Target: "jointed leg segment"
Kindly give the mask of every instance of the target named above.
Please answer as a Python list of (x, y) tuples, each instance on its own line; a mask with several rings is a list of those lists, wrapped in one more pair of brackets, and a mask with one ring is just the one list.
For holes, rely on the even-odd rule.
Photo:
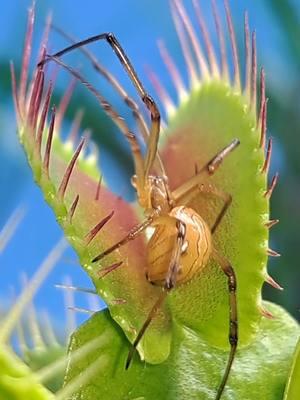
[(126, 236), (109, 248), (97, 256), (92, 260), (92, 262), (96, 262), (100, 260), (115, 250), (124, 245), (130, 241), (133, 240), (140, 234), (150, 225), (152, 224), (154, 220), (157, 216), (157, 211), (154, 211), (151, 215), (139, 224), (132, 228)]
[(138, 189), (142, 191), (147, 177), (157, 154), (157, 150), (160, 128), (160, 112), (155, 102), (149, 94), (147, 93), (138, 77), (136, 72), (125, 52), (116, 38), (112, 33), (103, 33), (73, 44), (47, 58), (43, 63), (50, 59), (56, 59), (75, 49), (100, 40), (106, 40), (113, 50), (132, 81), (137, 90), (139, 95), (151, 114), (151, 125), (150, 134), (147, 145), (147, 150), (145, 158), (143, 172), (142, 176), (138, 175)]
[(176, 204), (182, 204), (182, 200), (185, 198), (199, 186), (203, 182), (201, 182), (203, 175), (210, 176), (214, 174), (217, 170), (223, 161), (225, 157), (231, 153), (240, 143), (238, 139), (234, 139), (232, 142), (219, 152), (206, 164), (199, 170), (197, 174), (188, 180), (176, 189), (175, 189), (172, 194)]
[(238, 342), (238, 318), (237, 311), (236, 288), (237, 288), (235, 272), (230, 262), (223, 257), (219, 255), (215, 249), (213, 249), (213, 257), (221, 267), (223, 271), (226, 275), (228, 279), (229, 301), (229, 342), (231, 347), (229, 357), (224, 375), (220, 385), (218, 389), (216, 400), (219, 400), (223, 392), (225, 386), (227, 382), (236, 351)]
[(177, 235), (173, 253), (170, 261), (162, 293), (161, 294), (149, 313), (132, 346), (127, 358), (125, 368), (128, 369), (135, 351), (146, 330), (150, 324), (166, 297), (168, 292), (175, 286), (177, 277), (182, 246), (185, 240), (186, 228), (185, 224), (181, 221), (173, 217), (169, 217), (170, 223), (172, 224), (175, 222), (177, 230)]
[(65, 69), (87, 88), (96, 98), (101, 106), (119, 128), (129, 143), (132, 152), (135, 168), (136, 175), (141, 178), (144, 174), (144, 162), (140, 148), (139, 144), (136, 137), (129, 129), (126, 123), (122, 117), (117, 113), (109, 102), (102, 96), (100, 92), (95, 89), (77, 70), (64, 63), (61, 59), (54, 56), (48, 56), (47, 60), (51, 60)]

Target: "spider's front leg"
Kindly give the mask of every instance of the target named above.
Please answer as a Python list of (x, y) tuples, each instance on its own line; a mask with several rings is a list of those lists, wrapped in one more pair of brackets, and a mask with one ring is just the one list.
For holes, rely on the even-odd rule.
[(135, 155), (135, 161), (137, 180), (137, 192), (143, 196), (147, 182), (148, 176), (157, 156), (157, 149), (160, 131), (160, 111), (153, 98), (148, 94), (138, 76), (129, 58), (119, 42), (113, 33), (103, 33), (93, 36), (68, 46), (52, 55), (49, 55), (37, 65), (41, 67), (50, 60), (54, 61), (65, 68), (85, 85), (99, 99), (97, 91), (73, 69), (69, 67), (60, 60), (60, 57), (76, 49), (98, 41), (106, 41), (112, 49), (135, 87), (139, 96), (147, 108), (150, 114), (151, 120), (150, 134), (148, 139), (145, 157), (142, 160), (139, 144), (134, 135), (128, 131), (126, 126), (124, 127), (122, 121), (118, 115), (112, 112), (112, 106), (100, 97), (100, 103), (104, 109), (121, 128), (125, 133), (126, 138), (128, 139), (132, 149), (133, 155)]
[(212, 256), (222, 269), (228, 280), (229, 302), (229, 334), (230, 352), (226, 368), (220, 385), (218, 389), (217, 395), (215, 400), (219, 400), (223, 392), (228, 379), (229, 375), (235, 356), (238, 343), (238, 319), (237, 306), (236, 291), (237, 285), (236, 276), (233, 268), (231, 264), (227, 259), (222, 256), (213, 248)]
[(154, 210), (152, 214), (141, 222), (141, 223), (135, 226), (130, 230), (126, 236), (125, 236), (119, 241), (112, 246), (101, 253), (92, 260), (92, 262), (96, 262), (100, 260), (117, 249), (124, 245), (133, 240), (138, 236), (145, 231), (146, 228), (152, 224), (154, 220), (157, 216), (159, 212), (159, 210)]

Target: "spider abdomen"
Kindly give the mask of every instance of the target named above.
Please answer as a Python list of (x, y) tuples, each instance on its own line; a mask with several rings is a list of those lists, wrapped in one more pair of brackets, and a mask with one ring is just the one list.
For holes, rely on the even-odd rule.
[[(211, 242), (211, 232), (206, 222), (193, 209), (182, 206), (173, 208), (170, 212), (168, 216), (175, 218), (183, 223), (185, 227), (185, 235), (183, 243), (181, 247), (181, 254), (179, 260), (177, 279), (177, 284), (183, 283), (189, 280), (206, 265), (210, 256), (212, 247)], [(148, 280), (152, 283), (159, 286), (163, 286), (168, 272), (174, 250), (177, 245), (177, 240), (178, 230), (174, 224), (157, 223), (155, 230), (148, 243), (148, 261), (146, 269), (146, 275)]]

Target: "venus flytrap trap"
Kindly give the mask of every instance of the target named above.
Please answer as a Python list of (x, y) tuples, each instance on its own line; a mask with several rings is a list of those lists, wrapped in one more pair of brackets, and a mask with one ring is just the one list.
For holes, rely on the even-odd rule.
[[(167, 116), (163, 130), (159, 136), (159, 111), (154, 101), (145, 91), (124, 51), (113, 35), (103, 34), (75, 44), (51, 56), (47, 54), (45, 40), (41, 46), (38, 65), (32, 79), (28, 84), (28, 69), (33, 31), (34, 10), (30, 10), (21, 77), (18, 86), (12, 67), (12, 79), (19, 134), (34, 175), (68, 240), (77, 252), (82, 266), (92, 279), (97, 292), (107, 302), (108, 310), (95, 314), (72, 335), (69, 350), (70, 357), (65, 378), (66, 390), (99, 360), (105, 360), (105, 368), (83, 388), (73, 390), (73, 398), (134, 399), (251, 399), (282, 399), (292, 355), (299, 333), (298, 324), (280, 307), (261, 301), (261, 288), (265, 280), (279, 290), (281, 288), (266, 272), (267, 257), (279, 255), (268, 247), (269, 228), (278, 221), (269, 219), (269, 201), (278, 178), (277, 174), (267, 183), (272, 150), (271, 138), (266, 144), (267, 105), (264, 70), (260, 75), (260, 91), (256, 89), (257, 65), (255, 32), (250, 33), (247, 14), (245, 18), (245, 74), (241, 77), (240, 60), (229, 6), (225, 0), (225, 12), (232, 53), (233, 74), (231, 78), (225, 35), (217, 8), (213, 0), (213, 13), (220, 50), (220, 61), (197, 2), (193, 1), (197, 31), (181, 1), (173, 0), (171, 10), (189, 75), (188, 86), (184, 81), (164, 43), (160, 42), (161, 54), (178, 93), (179, 105), (175, 103), (153, 71), (150, 75)], [(137, 191), (138, 203), (128, 203), (110, 191), (97, 165), (97, 154), (92, 150), (87, 158), (85, 138), (76, 144), (72, 137), (62, 141), (60, 129), (66, 102), (57, 109), (50, 106), (53, 83), (46, 83), (45, 63), (50, 61), (55, 62), (86, 86), (129, 142), (133, 155), (136, 173), (132, 182)], [(118, 92), (132, 111), (147, 149), (144, 157), (135, 136), (110, 103), (75, 69), (64, 62), (61, 56), (76, 48), (83, 51), (94, 67)], [(97, 40), (106, 40), (113, 49), (132, 80), (151, 117), (152, 125), (148, 127), (137, 103), (129, 97), (117, 79), (102, 66), (91, 53), (82, 46)], [(99, 336), (110, 339), (83, 360), (71, 359), (74, 353)], [(133, 354), (130, 342), (136, 345), (143, 364), (136, 355), (129, 370), (125, 372), (125, 361), (130, 349), (127, 367)], [(144, 231), (149, 224), (155, 227), (155, 232), (148, 243)], [(142, 219), (138, 204), (146, 211), (146, 219)], [(238, 351), (234, 359), (237, 340), (237, 324), (239, 331)], [(145, 269), (154, 284), (150, 285), (145, 276)], [(198, 30), (202, 33), (204, 48), (198, 38)], [(235, 302), (235, 286), (237, 282), (237, 308)], [(159, 155), (155, 149), (159, 138)], [(50, 122), (45, 122), (50, 112)], [(228, 343), (228, 328), (231, 348)]]

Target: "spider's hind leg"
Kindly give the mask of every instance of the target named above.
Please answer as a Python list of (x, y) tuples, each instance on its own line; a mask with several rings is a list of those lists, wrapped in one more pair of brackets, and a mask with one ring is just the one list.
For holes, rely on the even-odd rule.
[(194, 192), (202, 184), (203, 176), (212, 176), (216, 172), (223, 162), (226, 157), (239, 146), (240, 142), (238, 139), (235, 139), (220, 151), (209, 161), (198, 171), (196, 175), (189, 179), (177, 188), (172, 192), (173, 197), (176, 204), (181, 204), (184, 200), (189, 194)]
[(217, 395), (215, 400), (219, 400), (223, 392), (228, 379), (235, 356), (238, 343), (238, 319), (237, 308), (236, 289), (237, 285), (236, 280), (236, 276), (233, 268), (231, 264), (227, 259), (222, 256), (214, 249), (212, 255), (215, 260), (220, 266), (224, 273), (228, 279), (229, 303), (229, 334), (230, 352), (225, 371), (220, 385), (218, 389)]
[(162, 292), (158, 298), (154, 305), (150, 311), (133, 344), (128, 354), (126, 362), (125, 369), (128, 369), (132, 360), (134, 353), (144, 334), (154, 317), (157, 312), (163, 303), (167, 295), (167, 293), (175, 287), (176, 283), (177, 276), (179, 268), (179, 263), (180, 257), (182, 250), (182, 246), (185, 240), (186, 228), (185, 224), (181, 221), (173, 217), (165, 216), (164, 218), (169, 220), (168, 224), (169, 223), (173, 225), (175, 221), (177, 232), (176, 241), (168, 268), (168, 270)]
[(38, 64), (40, 66), (46, 63), (50, 60), (57, 60), (64, 55), (76, 49), (94, 42), (101, 41), (106, 41), (112, 49), (135, 87), (139, 96), (150, 113), (151, 121), (150, 134), (148, 139), (146, 153), (143, 162), (143, 170), (138, 175), (138, 191), (143, 192), (149, 173), (157, 155), (157, 151), (160, 129), (160, 112), (156, 103), (145, 89), (126, 53), (117, 39), (112, 33), (101, 33), (101, 34), (93, 36), (79, 42), (73, 44), (49, 56)]

